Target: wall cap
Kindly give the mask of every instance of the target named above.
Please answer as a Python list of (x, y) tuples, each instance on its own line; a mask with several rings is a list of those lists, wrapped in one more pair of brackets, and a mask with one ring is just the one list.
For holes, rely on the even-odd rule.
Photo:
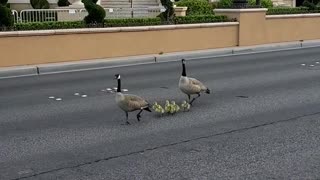
[(215, 9), (212, 11), (217, 12), (265, 12), (269, 9), (265, 8), (249, 8), (247, 9)]
[(266, 18), (269, 19), (275, 19), (290, 18), (296, 18), (311, 17), (320, 17), (320, 13), (312, 13), (308, 14), (293, 14), (277, 15), (267, 15)]
[(232, 26), (239, 25), (239, 22), (222, 22), (220, 23), (212, 23), (190, 24), (169, 25), (147, 26), (125, 27), (100, 28), (90, 28), (72, 29), (68, 29), (46, 30), (24, 31), (22, 31), (0, 32), (0, 38), (2, 37), (35, 36), (47, 36), (52, 35), (73, 34), (81, 34), (100, 33), (104, 33), (125, 32), (138, 32), (147, 31), (166, 30), (179, 29), (200, 28), (218, 27), (225, 26)]

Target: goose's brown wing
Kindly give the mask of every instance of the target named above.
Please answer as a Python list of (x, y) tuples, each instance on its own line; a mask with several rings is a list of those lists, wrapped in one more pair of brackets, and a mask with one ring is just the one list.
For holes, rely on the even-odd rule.
[(128, 104), (128, 107), (130, 107), (130, 109), (140, 109), (148, 106), (148, 102), (146, 101), (142, 98), (138, 96), (134, 95), (127, 94), (126, 96), (125, 94), (125, 100)]
[(207, 88), (203, 83), (198, 80), (194, 78), (189, 78), (191, 84), (197, 86), (202, 90), (206, 90)]

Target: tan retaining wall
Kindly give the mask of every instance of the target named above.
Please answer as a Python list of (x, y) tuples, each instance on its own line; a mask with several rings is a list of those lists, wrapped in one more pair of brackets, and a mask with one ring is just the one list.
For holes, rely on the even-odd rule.
[(239, 27), (239, 46), (256, 45), (260, 44), (273, 43), (303, 40), (320, 39), (320, 34), (318, 30), (320, 27), (320, 14), (303, 14), (281, 15), (266, 15), (267, 9), (261, 8), (259, 9), (216, 9), (214, 13), (221, 15), (226, 15), (231, 18), (237, 18), (240, 24)]
[(207, 49), (236, 46), (238, 39), (237, 33), (239, 23), (235, 22), (231, 23), (219, 23), (205, 24), (183, 25), (157, 26), (143, 27), (119, 28), (89, 29), (75, 30), (37, 31), (0, 33), (0, 51), (1, 57), (0, 66), (4, 67), (8, 66), (38, 64), (55, 62), (74, 61), (90, 59), (116, 57), (149, 54), (157, 54), (161, 52), (170, 52), (185, 51)]
[(274, 15), (266, 16), (265, 29), (266, 27), (265, 34), (265, 43), (282, 42), (288, 41), (305, 40), (320, 39), (320, 31), (319, 33), (320, 25), (320, 14), (301, 14), (299, 15)]
[(20, 65), (38, 64), (93, 59), (129, 56), (164, 53), (172, 52), (210, 49), (228, 47), (253, 45), (303, 40), (320, 39), (320, 14), (278, 15), (266, 16), (266, 9), (216, 9), (216, 14), (223, 14), (233, 18), (237, 18), (238, 22), (184, 25), (155, 26), (137, 27), (115, 28), (64, 30), (35, 31), (21, 32), (4, 32), (0, 33), (0, 52), (1, 56), (0, 67)]

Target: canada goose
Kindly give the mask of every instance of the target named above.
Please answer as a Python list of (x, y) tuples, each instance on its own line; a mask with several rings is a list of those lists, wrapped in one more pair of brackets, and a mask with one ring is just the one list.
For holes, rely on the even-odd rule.
[(138, 114), (136, 116), (138, 121), (140, 121), (141, 114), (143, 110), (145, 110), (151, 112), (151, 111), (149, 108), (149, 104), (147, 101), (140, 97), (135, 95), (129, 94), (123, 94), (121, 91), (121, 79), (120, 74), (116, 74), (115, 77), (116, 80), (117, 78), (118, 88), (117, 86), (117, 91), (115, 99), (118, 106), (125, 112), (126, 116), (126, 124), (130, 124), (128, 121), (128, 112), (137, 111), (135, 110), (140, 110)]
[[(200, 97), (200, 93), (204, 92), (208, 94), (210, 94), (210, 90), (201, 82), (198, 80), (194, 78), (188, 77), (186, 76), (185, 59), (182, 59), (182, 74), (179, 81), (179, 87), (182, 92), (186, 94), (187, 94), (189, 100), (189, 104), (192, 105), (193, 101), (199, 97)], [(190, 101), (191, 97), (192, 94), (197, 94), (198, 96), (194, 98)]]

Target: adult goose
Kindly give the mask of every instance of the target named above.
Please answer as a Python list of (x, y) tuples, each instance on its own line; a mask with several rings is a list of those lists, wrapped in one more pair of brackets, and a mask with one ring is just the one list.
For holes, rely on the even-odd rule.
[[(182, 74), (179, 81), (179, 87), (181, 91), (187, 95), (189, 100), (189, 103), (191, 106), (195, 99), (199, 98), (201, 93), (206, 92), (204, 93), (210, 94), (210, 89), (206, 87), (203, 83), (196, 79), (195, 78), (187, 77), (186, 73), (185, 60), (186, 59), (182, 59)], [(191, 100), (191, 95), (194, 95), (192, 94), (196, 94), (199, 95)]]
[(121, 78), (120, 74), (116, 74), (115, 77), (115, 79), (117, 79), (118, 86), (117, 87), (117, 91), (116, 95), (115, 100), (118, 106), (125, 112), (126, 116), (126, 124), (130, 124), (128, 120), (128, 112), (130, 112), (140, 110), (138, 114), (136, 116), (138, 121), (140, 121), (142, 111), (145, 110), (151, 112), (151, 111), (149, 107), (149, 103), (147, 101), (140, 97), (135, 95), (129, 94), (123, 94), (121, 91)]

